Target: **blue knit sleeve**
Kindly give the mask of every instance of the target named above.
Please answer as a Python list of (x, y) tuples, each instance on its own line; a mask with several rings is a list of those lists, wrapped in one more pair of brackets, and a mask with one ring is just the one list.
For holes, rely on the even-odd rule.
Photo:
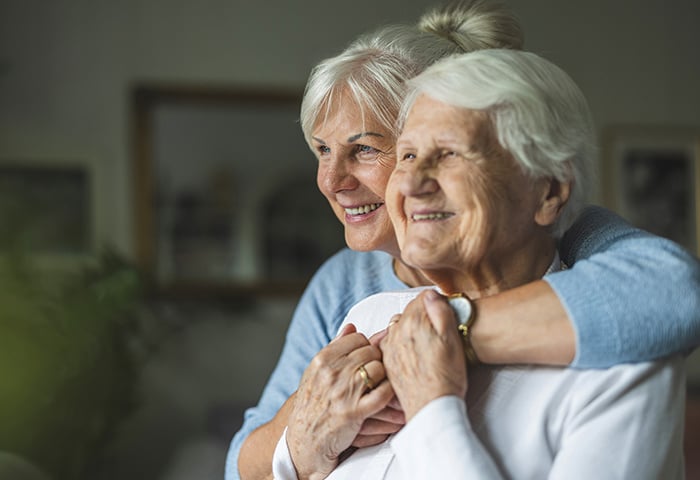
[(560, 250), (563, 260), (574, 268), (549, 275), (545, 279), (555, 291), (567, 311), (576, 332), (576, 354), (572, 366), (580, 368), (593, 368), (606, 367), (621, 363), (649, 360), (678, 352), (688, 352), (700, 344), (700, 260), (675, 243), (635, 228), (613, 213), (600, 207), (588, 207), (562, 240)]

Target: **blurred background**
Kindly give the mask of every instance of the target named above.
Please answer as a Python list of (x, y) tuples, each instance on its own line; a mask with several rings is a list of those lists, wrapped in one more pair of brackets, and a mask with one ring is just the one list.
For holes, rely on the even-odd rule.
[[(309, 69), (320, 60), (337, 53), (358, 34), (386, 23), (413, 22), (435, 2), (424, 0), (326, 0), (246, 2), (231, 0), (126, 0), (119, 2), (72, 0), (0, 0), (0, 424), (0, 478), (111, 479), (222, 479), (225, 451), (246, 407), (255, 403), (279, 353), (293, 308), (308, 278), (321, 261), (343, 245), (342, 232), (315, 186), (315, 160), (305, 145), (295, 118)], [(601, 183), (591, 196), (641, 226), (673, 239), (698, 255), (700, 215), (700, 4), (692, 0), (641, 0), (570, 2), (551, 0), (509, 0), (524, 26), (527, 47), (560, 65), (577, 81), (589, 100), (600, 136)], [(700, 383), (700, 356), (689, 358), (689, 389), (696, 392)]]

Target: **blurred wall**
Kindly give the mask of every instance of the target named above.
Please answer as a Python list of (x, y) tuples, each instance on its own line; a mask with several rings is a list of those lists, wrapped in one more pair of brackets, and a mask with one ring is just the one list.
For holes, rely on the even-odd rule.
[[(97, 178), (98, 237), (127, 254), (133, 253), (128, 94), (130, 86), (145, 81), (204, 84), (303, 87), (310, 67), (317, 61), (338, 51), (359, 32), (387, 22), (412, 21), (434, 2), (426, 0), (357, 0), (353, 2), (326, 0), (247, 2), (239, 0), (166, 1), (127, 0), (119, 2), (76, 0), (4, 0), (0, 5), (0, 157), (79, 157), (95, 163)], [(599, 128), (615, 123), (672, 124), (700, 127), (700, 57), (696, 51), (700, 41), (700, 4), (692, 0), (664, 2), (660, 0), (565, 2), (554, 0), (509, 0), (525, 27), (528, 48), (554, 60), (570, 73), (588, 96)]]

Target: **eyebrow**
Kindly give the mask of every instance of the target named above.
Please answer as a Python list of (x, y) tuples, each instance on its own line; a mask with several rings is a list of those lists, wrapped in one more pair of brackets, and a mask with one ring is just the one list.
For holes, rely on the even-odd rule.
[(365, 136), (372, 136), (384, 138), (384, 135), (374, 132), (363, 132), (358, 134), (348, 137), (348, 142), (351, 143)]
[[(383, 138), (385, 135), (375, 132), (362, 132), (348, 137), (347, 142), (350, 143), (354, 142), (363, 137), (367, 136), (371, 136)], [(327, 143), (325, 141), (317, 137), (312, 137), (312, 139), (324, 145)]]

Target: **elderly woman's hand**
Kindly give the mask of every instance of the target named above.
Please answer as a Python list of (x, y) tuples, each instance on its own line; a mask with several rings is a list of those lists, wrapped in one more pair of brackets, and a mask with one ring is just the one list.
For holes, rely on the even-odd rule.
[[(394, 394), (383, 367), (381, 350), (363, 335), (356, 332), (354, 326), (348, 325), (341, 334), (315, 356), (302, 377), (289, 418), (286, 441), (299, 478), (324, 478), (337, 466), (339, 456), (357, 440), (362, 429), (374, 436), (378, 435), (367, 420), (386, 409)], [(365, 438), (367, 445), (378, 443), (369, 441)], [(380, 438), (385, 439), (388, 434), (381, 434)]]
[(465, 396), (467, 389), (467, 371), (462, 339), (458, 330), (454, 313), (444, 297), (433, 290), (426, 290), (410, 303), (402, 314), (393, 318), (387, 333), (380, 345), (383, 353), (383, 359), (388, 378), (404, 411), (407, 422), (422, 408), (436, 398), (448, 395)]

